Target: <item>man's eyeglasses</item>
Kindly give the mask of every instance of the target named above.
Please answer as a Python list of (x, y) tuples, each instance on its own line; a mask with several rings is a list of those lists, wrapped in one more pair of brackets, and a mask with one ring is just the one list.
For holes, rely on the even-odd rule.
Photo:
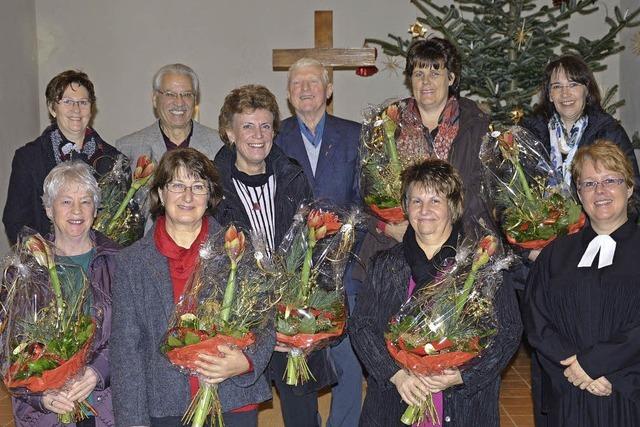
[(177, 93), (169, 91), (157, 90), (157, 92), (164, 96), (168, 99), (173, 101), (177, 101), (179, 98), (189, 102), (195, 100), (195, 94), (192, 92), (187, 92)]
[(76, 100), (69, 98), (63, 98), (58, 101), (58, 104), (70, 109), (76, 106), (80, 109), (87, 109), (91, 107), (91, 101), (87, 99)]
[(622, 184), (626, 180), (623, 178), (607, 178), (600, 181), (584, 181), (580, 182), (577, 186), (578, 190), (588, 192), (596, 190), (598, 186), (602, 186), (602, 188), (609, 188), (617, 186)]
[(201, 183), (196, 183), (189, 186), (182, 183), (171, 182), (166, 184), (167, 190), (174, 193), (184, 193), (188, 188), (193, 195), (205, 195), (209, 192), (207, 184)]

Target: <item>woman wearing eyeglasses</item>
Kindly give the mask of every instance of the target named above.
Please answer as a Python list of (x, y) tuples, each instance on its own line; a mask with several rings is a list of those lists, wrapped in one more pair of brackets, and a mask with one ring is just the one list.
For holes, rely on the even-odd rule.
[(42, 200), (44, 179), (55, 166), (67, 160), (81, 160), (93, 167), (97, 178), (110, 170), (119, 152), (115, 148), (103, 141), (99, 134), (89, 126), (95, 110), (96, 97), (93, 84), (85, 73), (73, 70), (67, 70), (57, 75), (48, 83), (45, 93), (49, 116), (51, 123), (37, 139), (16, 150), (13, 160), (6, 205), (4, 209), (3, 220), (7, 235), (11, 243), (15, 243), (17, 235), (21, 228), (26, 225), (45, 235), (51, 231), (51, 223), (43, 207)]
[[(221, 226), (210, 215), (222, 197), (219, 174), (212, 161), (194, 148), (178, 148), (164, 154), (153, 177), (150, 190), (150, 211), (155, 220), (154, 226), (143, 238), (121, 252), (117, 258), (116, 278), (113, 288), (113, 316), (110, 346), (114, 413), (117, 426), (149, 426), (182, 427), (181, 417), (198, 388), (198, 380), (194, 377), (188, 377), (175, 368), (159, 350), (175, 303), (179, 301), (188, 280), (195, 268), (201, 245), (213, 234), (221, 231)], [(257, 425), (257, 403), (271, 398), (271, 390), (264, 375), (275, 341), (275, 334), (272, 330), (258, 334), (255, 345), (245, 351), (223, 346), (218, 347), (223, 356), (201, 355), (199, 374), (204, 381), (217, 385), (226, 427)]]
[(634, 190), (632, 167), (624, 152), (613, 142), (600, 140), (576, 150), (570, 171), (578, 190), (578, 196), (589, 219), (589, 224), (576, 234), (559, 238), (542, 250), (531, 271), (527, 284), (523, 312), (528, 338), (549, 380), (541, 395), (547, 410), (548, 426), (640, 426), (640, 359), (640, 309), (640, 267), (636, 252), (640, 244), (640, 229), (627, 215), (628, 202)]
[(525, 119), (522, 125), (530, 131), (545, 144), (550, 153), (552, 164), (563, 177), (567, 184), (571, 185), (571, 163), (578, 148), (594, 143), (598, 139), (606, 139), (620, 146), (631, 163), (635, 188), (640, 185), (640, 176), (632, 145), (627, 134), (621, 125), (609, 114), (602, 109), (600, 92), (592, 72), (582, 59), (573, 55), (564, 55), (550, 62), (545, 68), (539, 92), (539, 102), (534, 110), (534, 115)]

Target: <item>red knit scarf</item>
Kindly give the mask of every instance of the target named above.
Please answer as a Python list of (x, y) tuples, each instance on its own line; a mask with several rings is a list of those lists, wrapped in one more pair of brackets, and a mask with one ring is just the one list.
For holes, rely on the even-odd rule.
[(208, 235), (208, 222), (206, 218), (203, 218), (200, 232), (189, 248), (183, 248), (178, 246), (166, 230), (166, 218), (163, 215), (156, 220), (156, 226), (154, 234), (154, 238), (158, 251), (168, 259), (169, 269), (173, 287), (173, 295), (174, 303), (177, 303), (182, 295), (187, 281), (193, 272), (196, 264), (199, 258), (199, 249), (206, 239)]
[[(183, 248), (178, 246), (166, 230), (166, 219), (164, 215), (156, 219), (156, 225), (154, 235), (154, 240), (158, 251), (168, 259), (169, 270), (173, 289), (173, 297), (174, 303), (178, 302), (184, 291), (185, 286), (194, 269), (199, 257), (199, 249), (206, 239), (208, 235), (208, 222), (206, 216), (202, 221), (200, 232), (189, 248)], [(198, 379), (194, 376), (189, 376), (189, 381), (191, 397), (195, 396), (199, 387)]]

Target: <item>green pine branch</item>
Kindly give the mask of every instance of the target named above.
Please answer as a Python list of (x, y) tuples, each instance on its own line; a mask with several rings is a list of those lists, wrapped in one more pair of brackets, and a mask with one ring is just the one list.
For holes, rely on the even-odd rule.
[[(560, 53), (575, 53), (582, 56), (595, 73), (606, 69), (604, 59), (625, 49), (617, 39), (621, 29), (640, 26), (640, 8), (623, 12), (616, 6), (613, 15), (605, 18), (609, 30), (602, 37), (590, 38), (569, 32), (568, 22), (571, 17), (588, 15), (597, 11), (601, 6), (597, 0), (570, 0), (559, 7), (541, 6), (534, 0), (454, 0), (455, 5), (439, 6), (431, 0), (410, 0), (422, 15), (416, 20), (426, 27), (430, 33), (436, 32), (448, 39), (457, 47), (462, 57), (463, 65), (461, 80), (461, 93), (476, 99), (491, 112), (494, 121), (503, 124), (511, 124), (510, 112), (521, 107), (525, 113), (529, 112), (540, 83), (541, 72), (551, 57)], [(392, 56), (405, 56), (412, 39), (389, 33), (389, 40), (367, 38), (366, 42), (380, 46), (385, 54)], [(617, 89), (612, 88), (605, 94), (603, 106), (609, 111), (615, 111), (624, 101), (612, 102)]]

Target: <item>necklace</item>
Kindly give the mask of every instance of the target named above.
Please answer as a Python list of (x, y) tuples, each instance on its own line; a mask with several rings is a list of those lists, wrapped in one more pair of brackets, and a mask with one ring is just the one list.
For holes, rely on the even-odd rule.
[(259, 211), (263, 208), (260, 202), (261, 198), (263, 203), (265, 202), (264, 193), (264, 188), (261, 186), (262, 187), (255, 187), (255, 194), (257, 194), (257, 192), (258, 188), (260, 189), (260, 194), (256, 196), (255, 200), (254, 201), (252, 196), (252, 209), (255, 211)]

